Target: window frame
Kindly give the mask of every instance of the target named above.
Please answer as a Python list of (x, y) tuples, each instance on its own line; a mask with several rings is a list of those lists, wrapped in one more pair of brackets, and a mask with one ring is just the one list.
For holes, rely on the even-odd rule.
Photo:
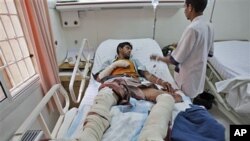
[[(39, 83), (40, 78), (37, 72), (37, 64), (35, 63), (35, 59), (32, 54), (33, 54), (33, 50), (31, 41), (30, 36), (28, 30), (27, 25), (23, 24), (25, 23), (25, 18), (22, 14), (22, 11), (19, 11), (18, 6), (17, 8), (15, 0), (12, 0), (16, 12), (15, 14), (11, 13), (8, 9), (8, 5), (6, 0), (1, 1), (5, 4), (5, 8), (7, 8), (7, 13), (5, 14), (4, 11), (0, 13), (1, 17), (3, 14), (9, 16), (12, 25), (11, 25), (13, 29), (16, 30), (14, 26), (15, 26), (15, 22), (12, 20), (10, 15), (13, 15), (17, 17), (19, 21), (19, 25), (21, 29), (22, 33), (21, 32), (22, 36), (18, 36), (18, 35), (15, 30), (14, 32), (16, 37), (12, 38), (9, 38), (6, 31), (6, 27), (5, 27), (2, 19), (0, 19), (1, 24), (4, 29), (7, 39), (6, 40), (10, 46), (12, 50), (13, 48), (11, 46), (10, 40), (16, 40), (21, 54), (21, 59), (16, 60), (16, 57), (13, 58), (15, 58), (14, 64), (18, 66), (20, 61), (23, 61), (27, 71), (30, 68), (26, 66), (31, 64), (33, 68), (32, 73), (26, 72), (28, 73), (28, 77), (22, 77), (22, 78), (21, 82), (16, 85), (14, 86), (16, 87), (9, 88), (6, 86), (6, 82), (4, 78), (4, 72), (3, 68), (7, 68), (3, 62), (3, 66), (1, 66), (0, 73), (0, 81), (2, 90), (5, 96), (0, 102), (0, 111), (2, 111), (11, 105), (12, 102), (19, 101), (18, 103), (22, 101), (34, 90), (33, 85), (40, 85), (40, 81)], [(25, 49), (27, 50), (29, 54), (25, 56), (22, 49), (22, 45), (20, 45), (20, 38), (21, 40), (22, 38), (25, 43), (27, 48)], [(27, 58), (29, 58), (30, 64), (26, 64)], [(14, 57), (15, 56), (17, 55), (16, 54), (12, 51)], [(5, 40), (1, 40), (1, 42), (4, 42)], [(21, 73), (21, 71), (19, 68), (19, 72)], [(1, 52), (3, 53), (2, 49)], [(6, 59), (5, 57), (2, 58)]]
[(0, 99), (0, 103), (4, 101), (10, 97), (11, 95), (10, 96), (8, 89), (6, 92), (6, 88), (7, 89), (5, 84), (4, 81), (2, 74), (2, 72), (0, 72), (0, 89), (2, 89), (3, 93), (4, 97), (5, 96), (1, 101)]

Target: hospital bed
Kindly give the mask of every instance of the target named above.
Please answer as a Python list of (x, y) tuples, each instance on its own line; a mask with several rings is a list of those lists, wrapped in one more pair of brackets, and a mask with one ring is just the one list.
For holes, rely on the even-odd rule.
[[(55, 140), (73, 140), (78, 138), (81, 130), (83, 130), (83, 124), (88, 112), (93, 104), (95, 96), (98, 94), (98, 88), (101, 84), (94, 80), (93, 76), (90, 76), (89, 84), (84, 94), (84, 98), (80, 100), (80, 105), (81, 106), (69, 109), (69, 102), (67, 94), (59, 84), (53, 86), (30, 115), (19, 128), (14, 135), (13, 140), (19, 140), (30, 127), (37, 118), (40, 122), (40, 126), (46, 139)], [(153, 40), (148, 38), (146, 39), (139, 39), (117, 40), (110, 39), (105, 41), (100, 44), (96, 51), (92, 72), (96, 72), (107, 59), (113, 59), (116, 54), (116, 47), (120, 42), (127, 41), (133, 45), (132, 55), (134, 56), (142, 62), (150, 72), (172, 84), (175, 89), (177, 87), (170, 73), (166, 64), (158, 62), (150, 61), (149, 56), (152, 54), (162, 55), (161, 49), (157, 43)], [(103, 137), (102, 141), (122, 140), (126, 141), (131, 140), (137, 140), (138, 136), (143, 125), (153, 104), (150, 102), (142, 100), (138, 100), (131, 98), (130, 101), (131, 105), (121, 105), (113, 106), (110, 111), (112, 115), (111, 125), (106, 131)], [(51, 125), (47, 125), (42, 114), (42, 110), (46, 108), (46, 104), (52, 97), (54, 99), (60, 115), (55, 125), (51, 129)], [(175, 103), (172, 115), (172, 123), (179, 112), (184, 110), (190, 107), (191, 100), (180, 91), (177, 92), (183, 97), (183, 102), (179, 103)], [(58, 98), (61, 93), (65, 97), (65, 101), (63, 105)], [(73, 97), (74, 101), (78, 101), (75, 95)]]
[(250, 124), (250, 108), (249, 110), (250, 102), (250, 41), (228, 40), (230, 41), (219, 41), (214, 43), (214, 56), (208, 60), (207, 70), (206, 77), (206, 83), (208, 84), (209, 88), (216, 98), (215, 103), (219, 110), (231, 120), (235, 124)]

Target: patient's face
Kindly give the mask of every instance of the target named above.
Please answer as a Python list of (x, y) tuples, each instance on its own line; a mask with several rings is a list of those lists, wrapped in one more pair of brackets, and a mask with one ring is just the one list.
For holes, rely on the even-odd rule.
[(128, 45), (126, 45), (121, 49), (120, 54), (124, 57), (122, 58), (129, 59), (131, 54), (132, 48)]

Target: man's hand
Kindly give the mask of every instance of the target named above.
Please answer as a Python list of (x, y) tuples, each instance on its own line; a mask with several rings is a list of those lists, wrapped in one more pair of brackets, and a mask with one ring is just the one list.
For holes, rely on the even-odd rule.
[(160, 84), (164, 87), (163, 88), (162, 90), (166, 91), (172, 94), (174, 94), (176, 90), (173, 88), (171, 84), (165, 81), (164, 81)]
[(160, 61), (159, 60), (161, 57), (157, 55), (151, 55), (150, 58), (150, 60)]

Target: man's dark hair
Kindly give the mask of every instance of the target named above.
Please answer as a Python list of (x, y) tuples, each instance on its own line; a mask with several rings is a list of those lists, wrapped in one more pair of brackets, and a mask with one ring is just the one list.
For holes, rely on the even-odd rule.
[(130, 46), (132, 50), (132, 48), (133, 48), (131, 44), (132, 43), (126, 42), (121, 42), (123, 43), (119, 43), (117, 47), (117, 54), (119, 54), (119, 49), (124, 47), (126, 45)]
[(197, 14), (198, 13), (203, 12), (206, 7), (207, 3), (207, 0), (186, 0), (186, 2), (185, 2), (187, 6), (190, 4), (191, 4)]

